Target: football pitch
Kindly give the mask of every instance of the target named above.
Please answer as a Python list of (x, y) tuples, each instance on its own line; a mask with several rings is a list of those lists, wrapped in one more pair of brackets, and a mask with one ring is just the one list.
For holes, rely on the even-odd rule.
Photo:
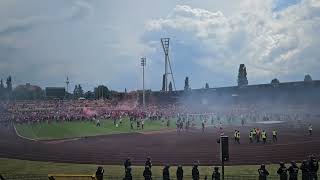
[(144, 129), (137, 129), (136, 123), (133, 123), (133, 129), (131, 129), (130, 122), (128, 118), (123, 119), (121, 125), (118, 121), (118, 127), (114, 124), (113, 120), (108, 120), (110, 119), (100, 121), (101, 126), (97, 126), (95, 121), (92, 122), (88, 121), (59, 122), (53, 122), (47, 123), (45, 122), (33, 124), (17, 124), (15, 125), (17, 133), (22, 136), (27, 138), (39, 140), (64, 139), (62, 138), (73, 138), (91, 136), (106, 135), (111, 134), (130, 133), (134, 133), (165, 130), (172, 129), (176, 127), (174, 119), (170, 121), (169, 127), (168, 128), (166, 122), (158, 121), (146, 120), (144, 125)]

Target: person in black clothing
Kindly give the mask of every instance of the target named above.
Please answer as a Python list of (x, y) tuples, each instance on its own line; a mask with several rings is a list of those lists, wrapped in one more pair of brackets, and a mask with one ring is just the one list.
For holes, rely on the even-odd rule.
[(214, 167), (214, 171), (212, 175), (212, 180), (220, 180), (220, 176), (219, 167)]
[(303, 160), (302, 165), (301, 163), (300, 169), (302, 173), (302, 180), (309, 180), (309, 171), (308, 167), (307, 160)]
[(166, 164), (163, 170), (163, 180), (170, 180), (170, 176), (169, 171), (170, 166), (167, 164)]
[(199, 180), (200, 178), (200, 176), (198, 168), (198, 163), (195, 163), (192, 169), (192, 179), (195, 180)]
[(146, 166), (144, 171), (143, 174), (145, 180), (152, 180), (152, 174), (151, 170), (149, 166)]
[(268, 177), (269, 173), (266, 169), (264, 164), (262, 164), (260, 168), (258, 170), (259, 176), (259, 180), (267, 180), (267, 175)]
[(146, 162), (145, 161), (145, 166), (148, 166), (151, 170), (152, 167), (151, 158), (152, 157), (148, 156)]
[(206, 131), (205, 130), (205, 123), (203, 119), (202, 124), (202, 132)]
[(104, 171), (103, 167), (99, 166), (96, 171), (96, 179), (99, 180), (103, 180)]
[(177, 180), (183, 180), (183, 179), (184, 175), (183, 177), (184, 172), (183, 174), (183, 169), (181, 165), (179, 165), (177, 169), (176, 174)]
[(312, 155), (311, 154), (310, 159), (308, 163), (308, 167), (310, 175), (310, 180), (318, 180), (317, 171), (318, 173), (319, 168), (319, 164), (314, 155)]
[(133, 119), (130, 118), (130, 127), (132, 131), (134, 129), (133, 124), (133, 122), (134, 124)]
[(286, 168), (284, 163), (282, 162), (280, 162), (280, 166), (278, 170), (277, 169), (277, 174), (280, 176), (280, 180), (287, 180), (288, 179), (287, 168)]
[(289, 180), (297, 180), (298, 178), (298, 174), (299, 168), (293, 160), (291, 163), (291, 165), (288, 169), (289, 175)]
[(125, 169), (128, 169), (126, 168), (131, 166), (131, 161), (129, 156), (125, 161), (124, 164)]
[(125, 178), (124, 176), (123, 180), (132, 180), (131, 168), (129, 165), (127, 168), (126, 166), (125, 173)]

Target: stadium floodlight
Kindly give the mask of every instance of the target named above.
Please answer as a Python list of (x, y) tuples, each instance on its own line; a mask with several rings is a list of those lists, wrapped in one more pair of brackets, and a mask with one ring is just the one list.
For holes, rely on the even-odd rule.
[[(176, 89), (176, 88), (173, 74), (170, 61), (169, 54), (169, 44), (170, 38), (161, 38), (161, 42), (162, 46), (165, 56), (165, 65), (164, 82), (164, 91), (167, 92), (168, 90), (168, 86), (169, 82), (168, 79), (168, 75), (171, 74), (172, 81), (174, 89), (175, 91)], [(170, 73), (169, 71), (170, 69)]]
[(143, 82), (143, 108), (145, 108), (145, 94), (144, 79), (144, 68), (146, 65), (146, 57), (142, 57), (141, 60), (141, 64), (143, 71), (142, 77), (143, 79), (142, 78)]

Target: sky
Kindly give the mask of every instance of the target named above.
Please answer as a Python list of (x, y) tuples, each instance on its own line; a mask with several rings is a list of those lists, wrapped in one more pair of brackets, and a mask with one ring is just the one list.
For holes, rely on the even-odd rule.
[(102, 84), (114, 90), (122, 91), (126, 88), (130, 91), (142, 88), (142, 69), (140, 65), (140, 57), (146, 57), (147, 63), (145, 70), (145, 88), (155, 90), (160, 90), (164, 71), (164, 55), (161, 45), (160, 38), (170, 38), (170, 47), (169, 54), (175, 81), (177, 89), (183, 89), (185, 76), (189, 77), (191, 88), (203, 88), (206, 82), (212, 87), (231, 86), (236, 85), (239, 64), (246, 64), (249, 84), (269, 83), (274, 78), (278, 78), (282, 82), (303, 80), (305, 74), (310, 74), (313, 79), (320, 79), (320, 35), (320, 0), (314, 0), (211, 0), (163, 0), (159, 1), (141, 0), (57, 0), (53, 1), (49, 0), (1, 0), (0, 5), (0, 77), (5, 79), (8, 75), (12, 76), (14, 86), (27, 83), (38, 85), (42, 87), (55, 86), (61, 87), (65, 85), (66, 77), (69, 77), (71, 91), (75, 84), (81, 84), (85, 90), (91, 90), (96, 86)]

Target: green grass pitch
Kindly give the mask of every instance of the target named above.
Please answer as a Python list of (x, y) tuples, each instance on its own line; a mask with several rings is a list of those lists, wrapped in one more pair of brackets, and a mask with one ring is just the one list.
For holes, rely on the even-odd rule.
[(110, 134), (129, 133), (140, 132), (155, 131), (167, 129), (172, 129), (175, 128), (175, 121), (171, 120), (169, 128), (166, 127), (166, 123), (159, 121), (155, 121), (147, 120), (145, 121), (144, 130), (137, 130), (135, 122), (134, 124), (134, 128), (135, 129), (131, 130), (130, 125), (130, 121), (126, 118), (122, 120), (122, 124), (117, 127), (114, 124), (113, 120), (104, 120), (100, 121), (101, 125), (100, 127), (97, 127), (95, 122), (84, 121), (64, 122), (39, 123), (35, 124), (16, 124), (16, 129), (18, 133), (22, 136), (29, 138), (40, 140), (71, 138), (90, 136), (105, 135)]

